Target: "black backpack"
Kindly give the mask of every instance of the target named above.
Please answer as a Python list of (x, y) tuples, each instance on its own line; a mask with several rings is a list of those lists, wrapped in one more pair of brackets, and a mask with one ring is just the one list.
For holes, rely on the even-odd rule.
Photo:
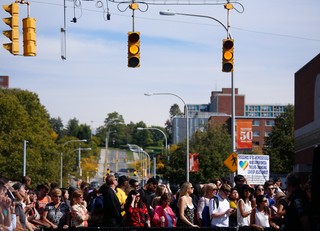
[[(209, 206), (205, 206), (202, 213), (202, 226), (206, 227), (210, 227), (210, 225), (212, 218), (210, 217)], [(215, 196), (210, 199), (209, 203), (211, 203), (212, 200), (213, 205), (213, 209), (218, 208), (219, 206), (219, 199)], [(214, 204), (213, 202), (214, 200)]]

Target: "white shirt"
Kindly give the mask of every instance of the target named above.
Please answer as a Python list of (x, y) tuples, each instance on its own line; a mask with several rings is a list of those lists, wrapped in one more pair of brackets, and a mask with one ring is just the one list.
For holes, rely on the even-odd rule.
[(242, 217), (241, 214), (239, 207), (239, 202), (242, 201), (243, 201), (244, 205), (244, 211), (246, 212), (250, 212), (252, 210), (251, 203), (249, 200), (248, 203), (246, 203), (242, 200), (244, 199), (240, 199), (238, 202), (237, 209), (238, 207), (237, 218), (237, 222), (239, 226), (250, 226), (250, 214), (246, 217)]
[[(214, 200), (215, 199), (211, 199), (209, 205), (209, 210), (210, 216), (215, 213), (218, 212), (225, 212), (230, 208), (230, 204), (228, 200), (226, 199), (222, 199), (219, 194), (215, 197), (217, 197), (219, 201), (219, 206), (220, 207), (216, 208), (217, 206)], [(216, 218), (212, 218), (211, 222), (211, 226), (225, 227), (229, 227), (229, 216), (225, 214), (223, 216)], [(214, 204), (215, 209), (213, 209), (213, 202), (215, 205)]]

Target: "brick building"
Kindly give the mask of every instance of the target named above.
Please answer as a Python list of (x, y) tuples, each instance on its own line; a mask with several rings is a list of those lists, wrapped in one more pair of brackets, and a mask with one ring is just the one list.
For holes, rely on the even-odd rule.
[(313, 158), (314, 147), (320, 144), (320, 53), (317, 56), (295, 73), (295, 149), (294, 168), (294, 172), (303, 173), (305, 179), (307, 174), (311, 173)]
[(0, 88), (9, 88), (9, 76), (0, 76)]

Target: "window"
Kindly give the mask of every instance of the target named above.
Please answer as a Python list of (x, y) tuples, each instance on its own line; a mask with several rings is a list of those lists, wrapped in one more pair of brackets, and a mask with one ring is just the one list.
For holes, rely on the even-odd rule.
[(274, 111), (284, 111), (284, 106), (274, 106)]
[(203, 112), (208, 112), (208, 106), (206, 105), (200, 105), (200, 111)]
[(249, 110), (247, 111), (260, 111), (260, 107), (258, 106), (249, 106)]
[(4, 82), (4, 78), (0, 78), (0, 82)]
[(261, 116), (260, 115), (260, 113), (256, 112), (250, 112), (249, 111), (248, 116), (257, 117)]
[(260, 135), (260, 131), (253, 131), (252, 134), (254, 137), (259, 137)]
[(274, 113), (274, 117), (280, 116), (282, 113)]
[(273, 126), (274, 125), (274, 121), (265, 121), (265, 126)]
[(260, 121), (256, 120), (253, 120), (252, 122), (252, 126), (260, 126)]
[(272, 113), (262, 112), (261, 115), (261, 117), (272, 117)]
[(258, 141), (252, 141), (253, 146), (259, 146), (260, 144), (260, 142)]
[(269, 131), (266, 131), (265, 133), (265, 137), (267, 137), (273, 132)]
[(188, 105), (188, 110), (193, 111), (199, 111), (199, 106), (195, 105)]
[(271, 111), (272, 109), (268, 106), (261, 106), (261, 111)]

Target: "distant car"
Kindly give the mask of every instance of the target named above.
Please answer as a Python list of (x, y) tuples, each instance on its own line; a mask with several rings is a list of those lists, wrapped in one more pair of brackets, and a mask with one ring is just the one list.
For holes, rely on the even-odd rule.
[(90, 187), (93, 188), (98, 188), (99, 186), (99, 185), (98, 181), (94, 181), (90, 183)]

